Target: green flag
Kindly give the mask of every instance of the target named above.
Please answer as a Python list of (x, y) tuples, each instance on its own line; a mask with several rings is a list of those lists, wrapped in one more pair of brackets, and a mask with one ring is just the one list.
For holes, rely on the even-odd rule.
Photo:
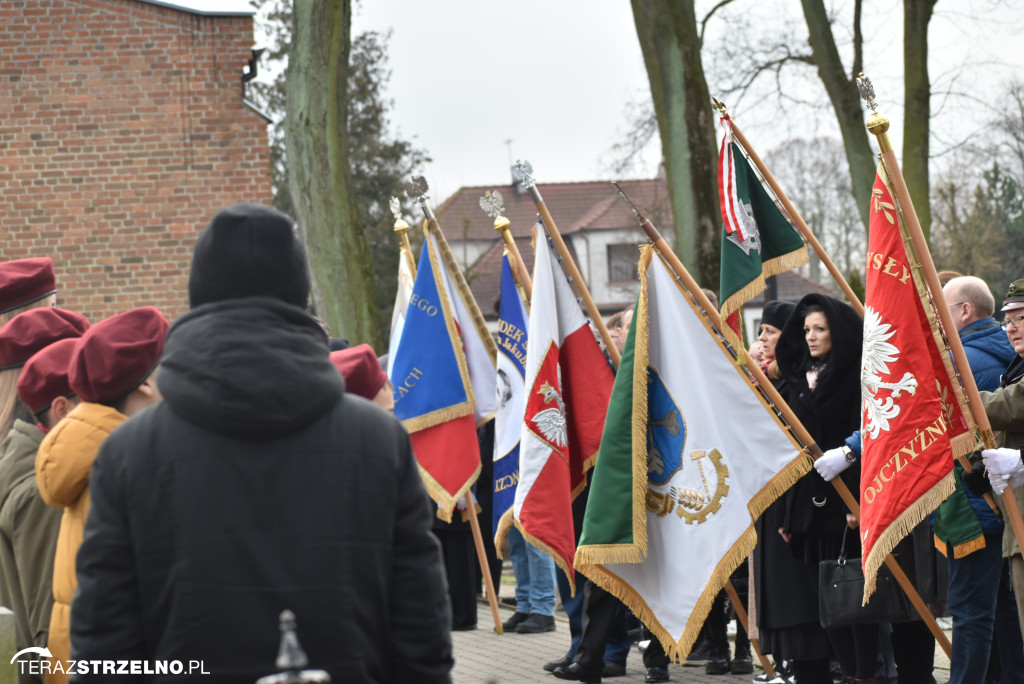
[(719, 189), (724, 227), (721, 246), (720, 285), (721, 314), (728, 326), (739, 338), (729, 340), (735, 343), (741, 338), (739, 312), (743, 305), (765, 289), (764, 278), (796, 268), (808, 262), (806, 246), (801, 237), (781, 212), (762, 185), (760, 179), (747, 162), (739, 145), (732, 141), (731, 120), (722, 118), (726, 132), (719, 158)]

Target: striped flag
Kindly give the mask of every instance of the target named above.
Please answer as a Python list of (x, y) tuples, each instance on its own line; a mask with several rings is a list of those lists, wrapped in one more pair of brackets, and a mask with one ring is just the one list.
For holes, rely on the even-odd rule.
[(538, 237), (534, 270), (525, 372), (526, 402), (520, 447), (520, 477), (515, 497), (514, 512), (515, 523), (528, 541), (551, 555), (574, 587), (575, 538), (571, 502), (586, 486), (585, 472), (591, 467), (598, 450), (613, 379), (611, 370), (565, 276), (546, 239)]
[(725, 332), (731, 343), (740, 346), (741, 330), (740, 313), (743, 305), (765, 289), (765, 278), (793, 269), (809, 261), (804, 241), (777, 207), (744, 157), (742, 149), (733, 140), (731, 119), (726, 115), (721, 121), (725, 131), (719, 156), (719, 191), (724, 227), (721, 246), (720, 279), (721, 316), (728, 328)]

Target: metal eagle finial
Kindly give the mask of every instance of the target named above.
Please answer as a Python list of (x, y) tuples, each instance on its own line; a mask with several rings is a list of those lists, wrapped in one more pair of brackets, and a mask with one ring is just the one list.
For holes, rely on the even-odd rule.
[(529, 161), (523, 160), (517, 160), (512, 167), (513, 176), (525, 190), (535, 186), (535, 181), (532, 175), (533, 169)]
[(862, 71), (857, 78), (857, 87), (862, 99), (864, 99), (867, 107), (873, 112), (877, 112), (877, 105), (875, 101), (876, 93), (870, 80)]
[(427, 193), (429, 189), (429, 185), (423, 176), (413, 176), (410, 180), (404, 184), (407, 195), (421, 203), (425, 203), (428, 197)]
[(504, 205), (501, 193), (496, 191), (488, 191), (479, 199), (479, 205), (484, 212), (493, 219), (501, 215), (504, 211)]

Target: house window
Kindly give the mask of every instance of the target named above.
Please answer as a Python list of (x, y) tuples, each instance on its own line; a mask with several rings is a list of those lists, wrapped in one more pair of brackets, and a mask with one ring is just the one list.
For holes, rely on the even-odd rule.
[(638, 267), (639, 251), (636, 243), (621, 243), (619, 244), (608, 244), (607, 251), (609, 282), (633, 282), (638, 280)]

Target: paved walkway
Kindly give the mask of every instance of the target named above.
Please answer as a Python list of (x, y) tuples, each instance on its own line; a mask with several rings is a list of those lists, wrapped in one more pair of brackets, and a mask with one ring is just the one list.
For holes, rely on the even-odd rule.
[[(526, 684), (533, 683), (554, 684), (561, 681), (541, 669), (544, 663), (564, 656), (569, 644), (569, 627), (563, 613), (556, 615), (556, 631), (542, 634), (526, 634), (508, 633), (500, 636), (493, 631), (493, 622), (488, 605), (481, 602), (478, 606), (478, 630), (453, 633), (455, 664), (453, 679), (456, 684)], [(670, 682), (710, 684), (751, 684), (753, 675), (705, 675), (703, 667), (684, 667), (672, 664), (670, 668)], [(644, 670), (639, 652), (634, 648), (627, 661), (627, 673), (624, 677), (605, 679), (608, 684), (638, 684), (644, 682)], [(948, 681), (948, 665), (941, 650), (937, 648), (935, 679), (940, 683)], [(501, 607), (501, 620), (507, 619), (513, 612), (511, 608)], [(758, 667), (754, 675), (761, 673)]]

